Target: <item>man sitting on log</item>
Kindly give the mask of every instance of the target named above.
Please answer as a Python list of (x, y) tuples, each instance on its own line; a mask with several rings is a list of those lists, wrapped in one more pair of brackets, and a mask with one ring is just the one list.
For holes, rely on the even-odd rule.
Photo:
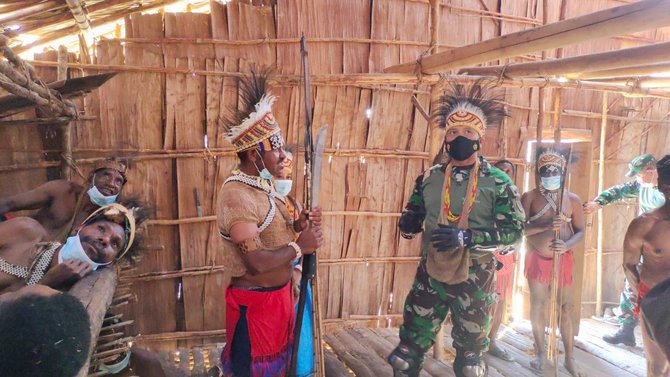
[[(660, 207), (665, 203), (665, 198), (657, 187), (657, 178), (656, 160), (650, 153), (635, 157), (629, 164), (629, 171), (625, 176), (637, 178), (633, 181), (614, 186), (604, 191), (591, 201), (584, 204), (584, 213), (590, 214), (607, 205), (621, 201), (625, 199), (637, 198), (639, 207), (638, 214), (643, 214)], [(628, 281), (624, 279), (624, 289), (620, 294), (619, 308), (622, 312), (617, 318), (620, 324), (619, 330), (612, 334), (605, 335), (601, 338), (609, 343), (614, 344), (622, 343), (628, 346), (636, 346), (634, 331), (639, 319), (633, 310), (635, 304), (630, 298), (632, 293)]]
[[(670, 276), (670, 202), (666, 200), (662, 207), (641, 215), (633, 220), (629, 226), (624, 241), (624, 271), (631, 288), (635, 314), (639, 314), (639, 303), (651, 289)], [(647, 375), (651, 377), (666, 376), (668, 372), (668, 362), (662, 349), (651, 340), (643, 317), (642, 335), (647, 361)], [(657, 163), (658, 181), (658, 189), (667, 199), (670, 194), (670, 155), (667, 155)]]
[(498, 98), (488, 98), (481, 83), (477, 83), (468, 90), (463, 86), (455, 85), (452, 93), (444, 93), (437, 102), (435, 117), (439, 126), (446, 129), (444, 147), (450, 158), (446, 163), (436, 165), (418, 177), (412, 194), (399, 222), (402, 237), (411, 238), (423, 231), (421, 258), (412, 288), (406, 299), (404, 309), (404, 321), (399, 333), (400, 343), (388, 358), (396, 376), (419, 376), (426, 352), (432, 347), (447, 315), (451, 311), (453, 345), (457, 352), (453, 367), (457, 377), (481, 377), (486, 375), (488, 370), (482, 354), (487, 351), (496, 295), (495, 273), (497, 264), (493, 252), (502, 245), (512, 244), (522, 237), (524, 218), (517, 190), (510, 178), (479, 155), (481, 139), (487, 126), (497, 124), (506, 114)]
[[(584, 218), (580, 197), (566, 189), (560, 201), (562, 178), (566, 170), (566, 160), (559, 152), (552, 149), (546, 149), (540, 153), (536, 163), (536, 172), (540, 186), (523, 194), (521, 201), (527, 217), (526, 234), (529, 248), (525, 261), (525, 275), (528, 280), (531, 297), (531, 321), (537, 358), (531, 362), (531, 367), (541, 372), (547, 364), (545, 349), (546, 306), (550, 301), (551, 284), (558, 284), (559, 288), (557, 308), (561, 335), (565, 350), (565, 367), (572, 376), (579, 376), (573, 353), (573, 279), (574, 259), (571, 248), (583, 239), (584, 231)], [(557, 281), (552, 281), (553, 254), (561, 255), (557, 259), (559, 266)], [(555, 237), (556, 231), (560, 232), (560, 237)], [(559, 202), (563, 207), (558, 210)]]
[(57, 289), (67, 287), (92, 271), (105, 266), (128, 255), (129, 251), (134, 244), (136, 228), (146, 217), (146, 211), (136, 208), (129, 209), (117, 203), (113, 203), (97, 209), (74, 230), (63, 246), (57, 242), (48, 242), (50, 237), (46, 229), (34, 219), (26, 217), (19, 217), (0, 223), (0, 293), (14, 291), (26, 285), (42, 284)]
[(311, 212), (303, 209), (298, 221), (294, 221), (287, 208), (285, 198), (278, 193), (272, 183), (272, 178), (280, 175), (286, 158), (283, 137), (271, 110), (275, 97), (265, 91), (266, 75), (252, 72), (251, 77), (240, 80), (241, 107), (223, 121), (230, 141), (240, 160), (239, 165), (225, 181), (218, 195), (217, 222), (222, 236), (226, 267), (232, 275), (231, 283), (226, 292), (226, 314), (227, 342), (221, 358), (224, 375), (245, 376), (285, 376), (290, 358), (291, 345), (295, 314), (292, 280), (293, 262), (303, 254), (310, 254), (322, 244), (320, 209)]
[(79, 224), (92, 213), (102, 206), (117, 202), (118, 197), (126, 181), (126, 166), (115, 159), (106, 159), (97, 162), (89, 174), (87, 181), (88, 188), (64, 179), (49, 181), (30, 191), (4, 198), (0, 198), (0, 216), (10, 212), (25, 210), (38, 210), (32, 217), (40, 223), (48, 233), (48, 240), (63, 242), (75, 224)]
[(43, 285), (35, 285), (25, 286), (17, 291), (0, 295), (0, 374), (4, 377), (75, 377), (88, 359), (90, 344), (90, 323), (88, 314), (81, 302), (69, 294), (59, 292)]

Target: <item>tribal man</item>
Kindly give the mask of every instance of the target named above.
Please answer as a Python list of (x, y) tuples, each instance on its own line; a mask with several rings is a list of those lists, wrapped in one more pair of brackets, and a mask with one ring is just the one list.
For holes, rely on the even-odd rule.
[[(670, 202), (666, 200), (662, 207), (641, 215), (632, 221), (627, 231), (624, 242), (624, 271), (631, 288), (635, 314), (639, 314), (639, 303), (652, 288), (664, 280), (670, 277)], [(647, 326), (643, 324), (642, 329), (644, 347), (647, 358), (647, 375), (651, 377), (668, 376), (668, 362), (662, 349), (650, 339)], [(670, 155), (667, 155), (657, 163), (658, 181), (658, 189), (667, 199), (670, 194)]]
[(291, 281), (294, 261), (303, 254), (310, 254), (322, 244), (320, 208), (314, 211), (303, 210), (298, 221), (294, 221), (288, 211), (284, 197), (277, 192), (271, 179), (280, 175), (286, 158), (283, 138), (271, 109), (275, 97), (265, 91), (266, 75), (252, 72), (251, 77), (240, 80), (241, 106), (223, 121), (230, 141), (240, 160), (239, 165), (225, 181), (218, 195), (217, 222), (222, 239), (226, 266), (233, 276), (226, 293), (226, 313), (227, 343), (221, 357), (223, 371), (225, 376), (285, 376), (290, 358), (294, 316), (294, 298)]
[[(607, 205), (627, 199), (634, 198), (638, 199), (639, 210), (638, 215), (643, 214), (660, 207), (665, 203), (665, 198), (657, 187), (657, 178), (656, 159), (650, 154), (645, 154), (634, 158), (629, 164), (629, 171), (625, 176), (637, 178), (633, 181), (614, 186), (604, 191), (591, 201), (584, 204), (584, 213), (590, 214)], [(638, 316), (633, 312), (634, 303), (630, 298), (632, 292), (627, 280), (625, 280), (624, 288), (620, 296), (619, 306), (621, 313), (617, 318), (620, 324), (619, 328), (615, 333), (602, 336), (606, 342), (613, 344), (623, 343), (628, 346), (636, 346), (634, 330), (638, 322)]]
[[(558, 315), (561, 335), (565, 350), (565, 367), (572, 376), (579, 376), (573, 354), (573, 330), (572, 326), (573, 300), (573, 276), (574, 258), (571, 249), (584, 238), (584, 218), (580, 198), (575, 194), (566, 190), (560, 201), (562, 179), (566, 170), (566, 160), (560, 153), (551, 149), (546, 149), (540, 153), (536, 163), (536, 173), (539, 184), (537, 188), (523, 194), (522, 203), (527, 216), (526, 233), (529, 248), (525, 261), (525, 275), (528, 280), (531, 297), (531, 321), (535, 343), (536, 359), (531, 362), (531, 367), (541, 371), (547, 364), (545, 349), (546, 306), (550, 301), (551, 284), (558, 284)], [(559, 272), (557, 277), (558, 281), (552, 281), (553, 254), (558, 254)], [(555, 231), (560, 232), (560, 238), (555, 238)], [(562, 202), (562, 209), (558, 211), (558, 202)]]
[(48, 242), (49, 236), (45, 228), (32, 218), (26, 217), (19, 217), (0, 223), (0, 293), (15, 291), (26, 285), (42, 284), (57, 289), (64, 288), (82, 278), (90, 272), (120, 259), (128, 254), (134, 244), (136, 227), (145, 217), (145, 211), (138, 209), (128, 209), (116, 202), (98, 209), (74, 229), (64, 246), (57, 242)]
[(106, 159), (97, 162), (89, 174), (87, 182), (88, 188), (64, 179), (50, 181), (30, 191), (18, 194), (5, 198), (0, 198), (0, 215), (15, 211), (28, 210), (38, 210), (32, 217), (40, 223), (47, 231), (49, 240), (63, 242), (75, 224), (79, 224), (92, 213), (102, 206), (113, 203), (118, 202), (117, 198), (126, 182), (126, 166), (115, 159)]
[(467, 90), (464, 86), (454, 85), (452, 93), (443, 94), (436, 104), (435, 120), (446, 132), (443, 146), (450, 158), (447, 162), (434, 166), (417, 178), (414, 190), (398, 224), (402, 237), (411, 238), (423, 231), (421, 257), (413, 286), (405, 301), (404, 322), (400, 329), (400, 343), (387, 359), (394, 369), (394, 376), (418, 376), (422, 368), (425, 353), (432, 347), (443, 322), (450, 311), (453, 324), (452, 334), (457, 355), (453, 367), (457, 377), (481, 377), (487, 375), (488, 369), (483, 357), (489, 345), (488, 335), (496, 302), (495, 283), (496, 259), (492, 253), (502, 245), (515, 243), (522, 236), (524, 217), (517, 190), (510, 178), (479, 155), (481, 139), (487, 126), (500, 122), (506, 114), (498, 98), (489, 97), (480, 81)]

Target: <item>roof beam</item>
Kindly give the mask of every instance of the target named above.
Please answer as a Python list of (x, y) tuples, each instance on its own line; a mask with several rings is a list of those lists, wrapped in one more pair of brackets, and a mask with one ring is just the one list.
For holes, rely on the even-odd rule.
[[(597, 38), (603, 38), (642, 31), (670, 25), (670, 1), (658, 0), (644, 0), (638, 2), (604, 10), (578, 17), (506, 35), (481, 42), (424, 57), (421, 61), (421, 72), (425, 74), (432, 74), (483, 63), (494, 60), (517, 56), (523, 54), (556, 48)], [(383, 72), (392, 73), (414, 73), (418, 64), (413, 61), (386, 68)]]
[(49, 1), (28, 6), (12, 11), (5, 12), (0, 14), (0, 23), (6, 23), (15, 21), (19, 20), (28, 16), (32, 16), (39, 13), (50, 10), (54, 8), (58, 8), (61, 4), (58, 0)]
[(80, 29), (83, 34), (88, 34), (91, 32), (91, 28), (89, 20), (86, 13), (83, 8), (79, 0), (65, 0), (68, 6), (77, 25)]
[(572, 57), (553, 60), (493, 66), (477, 67), (469, 67), (461, 69), (458, 73), (484, 76), (527, 77), (564, 76), (572, 74), (577, 75), (582, 72), (614, 69), (666, 62), (670, 61), (670, 41), (652, 45)]
[(569, 78), (577, 78), (587, 80), (601, 79), (616, 78), (649, 75), (666, 72), (670, 72), (670, 61), (663, 63), (639, 66), (635, 66), (623, 68), (619, 68), (607, 70), (583, 72), (576, 74), (565, 76)]

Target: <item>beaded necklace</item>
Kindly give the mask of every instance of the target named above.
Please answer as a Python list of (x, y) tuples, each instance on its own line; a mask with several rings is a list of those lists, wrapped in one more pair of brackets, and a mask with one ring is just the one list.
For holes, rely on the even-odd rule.
[[(451, 205), (450, 194), (452, 174), (452, 166), (450, 162), (445, 173), (447, 176), (445, 180), (444, 195), (444, 212), (447, 216), (447, 220), (451, 223), (458, 223), (461, 219), (464, 213), (470, 213), (474, 205), (476, 199), (478, 183), (480, 163), (479, 159), (476, 159), (475, 164), (471, 170), (470, 173), (471, 184), (467, 185), (470, 187), (470, 191), (469, 195), (466, 193), (461, 213), (455, 216), (451, 211)], [(468, 203), (464, 203), (467, 199)]]

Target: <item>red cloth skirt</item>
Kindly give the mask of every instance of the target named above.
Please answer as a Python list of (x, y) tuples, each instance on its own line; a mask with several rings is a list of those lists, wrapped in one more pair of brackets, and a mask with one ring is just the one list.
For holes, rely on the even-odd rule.
[[(524, 274), (527, 279), (544, 284), (551, 284), (552, 280), (552, 269), (553, 265), (552, 258), (543, 257), (539, 252), (533, 251), (529, 251), (526, 256), (525, 261), (525, 269)], [(561, 255), (558, 260), (559, 266), (559, 285), (560, 287), (572, 285), (573, 280), (574, 257), (571, 249), (568, 251)]]
[(499, 262), (503, 264), (502, 268), (496, 272), (496, 291), (500, 298), (505, 300), (510, 299), (512, 291), (513, 282), (514, 276), (514, 265), (515, 253), (510, 253), (505, 255), (496, 254), (496, 258)]
[(633, 309), (635, 317), (639, 316), (640, 312), (640, 304), (642, 300), (651, 289), (648, 285), (643, 282), (640, 281), (639, 285), (638, 286), (638, 292), (635, 309)]
[(224, 375), (231, 375), (232, 365), (236, 361), (231, 359), (231, 347), (236, 327), (241, 314), (240, 306), (246, 307), (246, 316), (249, 341), (251, 345), (251, 367), (250, 376), (255, 377), (267, 377), (284, 376), (287, 372), (287, 367), (290, 361), (294, 322), (294, 298), (291, 281), (279, 289), (268, 291), (260, 291), (248, 290), (229, 286), (226, 291), (226, 346), (222, 353), (221, 358)]

